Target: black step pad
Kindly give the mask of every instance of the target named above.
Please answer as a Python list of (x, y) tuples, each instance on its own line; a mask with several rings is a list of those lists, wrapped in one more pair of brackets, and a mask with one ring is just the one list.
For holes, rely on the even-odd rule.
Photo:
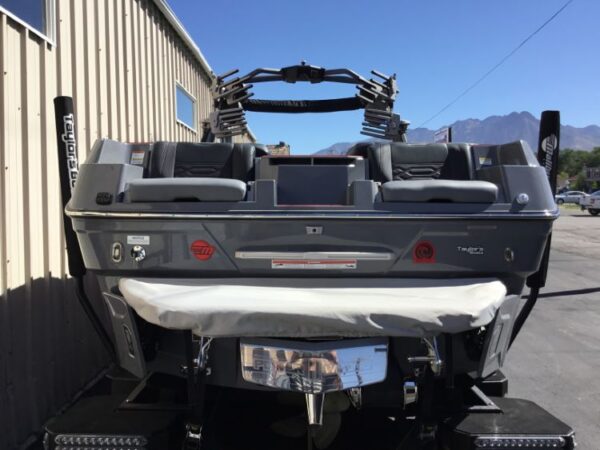
[[(535, 403), (528, 400), (512, 398), (491, 397), (490, 399), (503, 411), (499, 413), (485, 412), (461, 413), (447, 420), (444, 425), (445, 441), (449, 450), (465, 450), (476, 449), (475, 442), (476, 438), (497, 437), (514, 437), (522, 439), (533, 438), (563, 438), (565, 442), (564, 449), (570, 450), (574, 448), (574, 432), (570, 427)], [(530, 447), (514, 445), (500, 447), (504, 450), (510, 450), (514, 448), (530, 448)]]
[[(79, 401), (65, 413), (50, 420), (46, 426), (46, 441), (48, 450), (53, 450), (66, 445), (61, 440), (68, 439), (83, 439), (87, 436), (103, 437), (114, 436), (119, 436), (132, 438), (140, 436), (147, 442), (144, 448), (148, 450), (155, 449), (168, 449), (173, 448), (179, 444), (177, 440), (183, 433), (180, 427), (181, 421), (179, 412), (162, 411), (131, 411), (119, 410), (118, 406), (125, 400), (123, 395), (107, 395), (84, 398)], [(87, 446), (71, 444), (66, 447), (82, 448)], [(111, 448), (120, 446), (109, 444), (97, 447)], [(142, 447), (133, 445), (120, 447)]]

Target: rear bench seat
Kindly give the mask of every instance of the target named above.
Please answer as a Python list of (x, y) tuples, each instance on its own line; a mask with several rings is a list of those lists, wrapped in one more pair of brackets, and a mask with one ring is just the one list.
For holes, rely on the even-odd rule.
[(492, 203), (497, 199), (498, 189), (496, 185), (490, 182), (475, 180), (469, 144), (411, 144), (395, 142), (391, 143), (360, 143), (349, 149), (348, 154), (362, 156), (369, 161), (370, 175), (373, 180), (382, 183), (382, 200), (390, 202), (450, 202), (473, 203)]
[(126, 199), (131, 202), (163, 202), (186, 201), (231, 202), (244, 200), (246, 193), (247, 182), (254, 180), (254, 158), (268, 154), (262, 149), (250, 144), (173, 142), (157, 142), (153, 147), (149, 169), (149, 178), (129, 181), (126, 192)]

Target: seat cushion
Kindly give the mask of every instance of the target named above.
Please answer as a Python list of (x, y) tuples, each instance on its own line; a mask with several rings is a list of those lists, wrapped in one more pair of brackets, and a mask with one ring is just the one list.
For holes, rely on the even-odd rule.
[(162, 202), (185, 201), (228, 202), (242, 201), (246, 194), (246, 184), (240, 180), (215, 178), (150, 178), (129, 181), (126, 191), (126, 200), (130, 202)]
[(497, 199), (498, 191), (498, 187), (494, 184), (486, 181), (472, 180), (403, 180), (386, 182), (382, 186), (382, 193), (383, 201), (392, 202), (446, 202), (469, 203), (492, 203)]

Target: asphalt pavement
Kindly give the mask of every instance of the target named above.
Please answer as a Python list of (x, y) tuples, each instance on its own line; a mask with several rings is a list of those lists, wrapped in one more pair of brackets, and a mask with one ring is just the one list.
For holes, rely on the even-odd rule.
[(537, 304), (509, 353), (503, 370), (509, 379), (509, 396), (531, 399), (574, 428), (577, 436), (578, 450), (600, 450), (600, 216), (595, 217), (574, 208), (562, 208), (562, 216), (555, 222), (550, 265), (546, 287), (542, 291)]

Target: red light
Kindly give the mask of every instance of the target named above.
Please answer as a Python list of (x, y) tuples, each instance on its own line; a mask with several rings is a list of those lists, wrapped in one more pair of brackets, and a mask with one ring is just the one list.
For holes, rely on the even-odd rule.
[(413, 263), (435, 263), (435, 248), (430, 242), (426, 241), (419, 241), (415, 246), (413, 252)]
[(195, 258), (199, 260), (204, 261), (209, 259), (213, 256), (215, 248), (207, 242), (202, 240), (195, 240), (191, 245), (190, 249)]

